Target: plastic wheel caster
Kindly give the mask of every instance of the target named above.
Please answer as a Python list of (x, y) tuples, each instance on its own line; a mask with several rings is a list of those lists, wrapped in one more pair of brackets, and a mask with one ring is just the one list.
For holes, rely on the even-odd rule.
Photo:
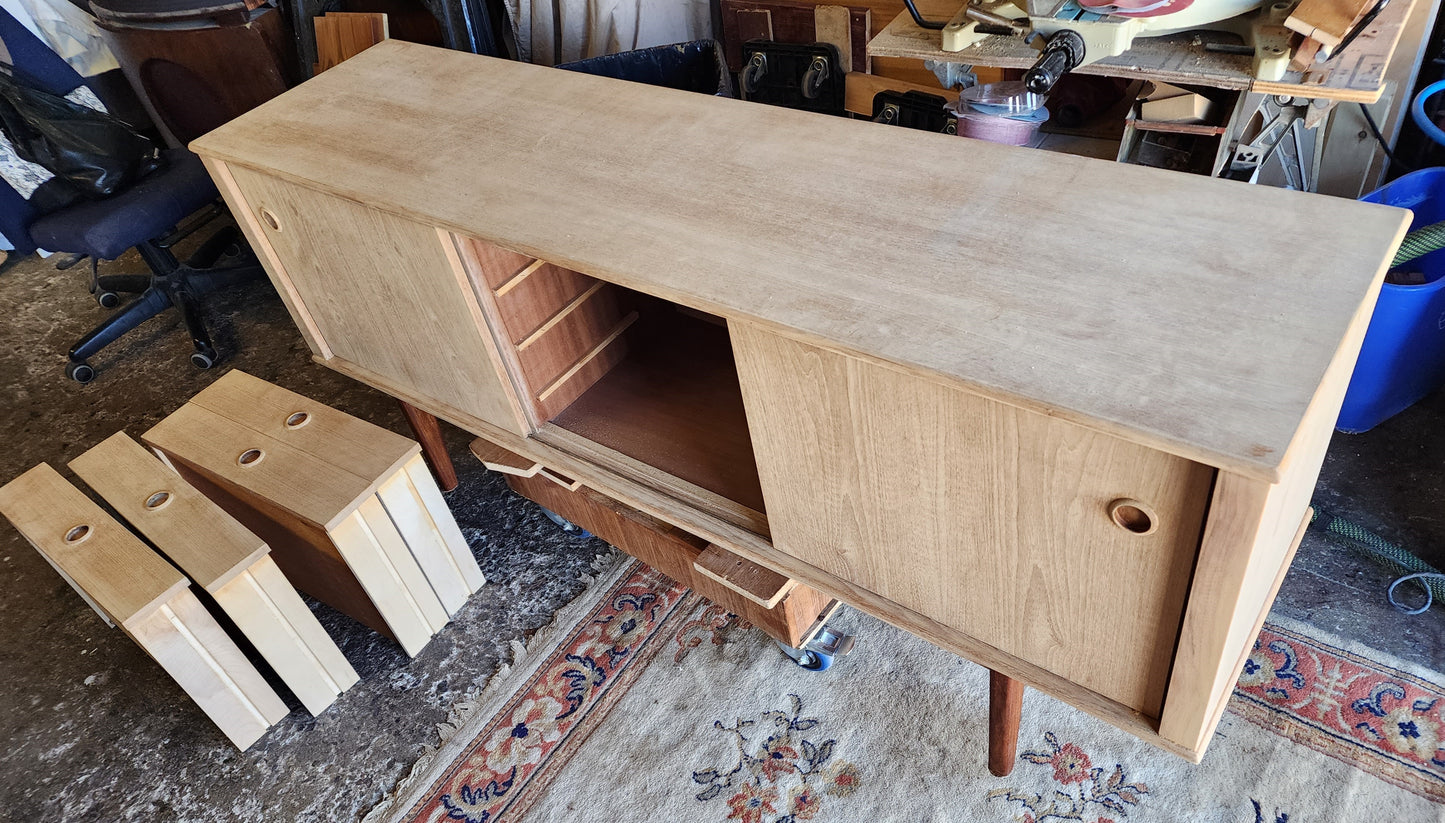
[(556, 513), (544, 507), (539, 506), (545, 516), (564, 531), (570, 533), (576, 534), (582, 537), (592, 537), (591, 533), (572, 523)]
[(754, 52), (740, 74), (740, 84), (744, 95), (751, 95), (757, 91), (758, 83), (768, 70), (767, 58), (763, 52)]
[(103, 290), (96, 293), (95, 298), (97, 302), (102, 308), (111, 309), (115, 308), (120, 305), (121, 300), (119, 295), (113, 292)]
[(192, 364), (197, 368), (202, 370), (211, 368), (215, 362), (214, 354), (198, 351), (191, 354), (190, 359)]
[(806, 99), (816, 99), (822, 88), (823, 83), (829, 75), (829, 62), (824, 58), (820, 56), (814, 58), (809, 68), (805, 73), (801, 83), (801, 92)]
[(95, 377), (95, 370), (87, 364), (83, 363), (69, 363), (66, 368), (66, 373), (67, 377), (82, 385), (87, 384), (93, 381)]
[(800, 648), (792, 648), (778, 641), (781, 650), (800, 667), (810, 671), (824, 671), (831, 667), (836, 659), (846, 656), (853, 650), (856, 640), (855, 636), (839, 634), (825, 626), (810, 640)]

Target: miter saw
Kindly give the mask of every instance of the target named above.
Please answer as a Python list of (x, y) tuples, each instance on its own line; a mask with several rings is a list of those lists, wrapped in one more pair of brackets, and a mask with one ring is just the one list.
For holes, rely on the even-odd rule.
[(1279, 81), (1284, 77), (1290, 58), (1290, 31), (1283, 25), (1295, 1), (1247, 0), (971, 0), (948, 22), (924, 20), (911, 0), (904, 2), (918, 26), (941, 31), (944, 52), (959, 52), (993, 35), (1019, 36), (1040, 50), (1039, 58), (1024, 76), (1030, 92), (1046, 93), (1064, 74), (1080, 66), (1123, 54), (1137, 37), (1158, 36), (1202, 29), (1230, 32), (1242, 38), (1245, 44), (1233, 48), (1253, 55), (1253, 72), (1260, 80)]

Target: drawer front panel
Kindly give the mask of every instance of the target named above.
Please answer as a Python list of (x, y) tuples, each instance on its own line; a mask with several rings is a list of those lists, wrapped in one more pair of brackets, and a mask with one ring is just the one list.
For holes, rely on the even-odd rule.
[(229, 169), (245, 202), (253, 230), (260, 233), (275, 253), (267, 267), (273, 279), (287, 281), (331, 354), (375, 373), (401, 390), (445, 404), (513, 432), (524, 433), (519, 410), (470, 285), (449, 243), (433, 228), (234, 165)]
[(905, 373), (735, 323), (730, 328), (774, 543), (777, 549), (1152, 717), (1159, 714), (1214, 471), (1208, 467)]

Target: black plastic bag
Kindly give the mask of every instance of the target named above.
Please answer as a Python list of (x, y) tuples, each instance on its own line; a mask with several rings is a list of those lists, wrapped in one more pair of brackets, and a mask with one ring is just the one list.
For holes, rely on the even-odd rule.
[(114, 117), (59, 96), (21, 84), (13, 77), (0, 70), (0, 126), (13, 144), (17, 155), (50, 171), (64, 188), (79, 197), (97, 199), (114, 194), (159, 167), (162, 158), (155, 143)]

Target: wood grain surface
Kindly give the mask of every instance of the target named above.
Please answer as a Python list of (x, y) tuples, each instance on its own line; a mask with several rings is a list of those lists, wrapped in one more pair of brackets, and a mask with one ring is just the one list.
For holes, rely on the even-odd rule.
[[(332, 226), (299, 244), (293, 256), (319, 262), (292, 275), (332, 347), (346, 360), (500, 426), (514, 426), (495, 385), (468, 364), (485, 362), (472, 322), (447, 313), (460, 304), (444, 264), (419, 258), (408, 221), (435, 225), (704, 311), (772, 328), (1247, 476), (1275, 481), (1281, 460), (1358, 304), (1372, 294), (1409, 218), (1400, 209), (904, 130), (388, 41), (195, 141), (197, 152), (333, 193), (337, 201), (232, 169), (249, 200), (273, 190)], [(373, 259), (388, 244), (407, 250), (395, 259)], [(1283, 239), (1310, 237), (1308, 251)]]
[[(213, 594), (237, 575), (244, 572), (269, 551), (264, 542), (206, 497), (124, 432), (118, 432), (67, 464), (76, 475), (103, 497), (110, 506), (183, 571), (195, 583)], [(153, 507), (147, 504), (157, 494), (167, 495), (162, 504)]]
[[(65, 479), (52, 467), (42, 462), (0, 488), (0, 515), (4, 516), (78, 592), (112, 624), (123, 624), (148, 616), (189, 585), (189, 580)], [(86, 533), (67, 539), (77, 527), (86, 527)]]
[[(896, 369), (878, 366), (735, 323), (731, 327), (775, 548), (1153, 717), (1158, 717), (1214, 472), (1208, 467), (1052, 419), (920, 380)], [(1148, 533), (1132, 533), (1109, 518), (1110, 503), (1123, 497), (1145, 502), (1159, 517)]]
[(229, 172), (251, 208), (274, 215), (278, 229), (261, 220), (261, 228), (284, 269), (284, 277), (308, 308), (312, 321), (334, 355), (366, 364), (424, 392), (471, 410), (490, 421), (520, 429), (519, 411), (492, 364), (491, 341), (453, 249), (431, 227), (234, 166)]

